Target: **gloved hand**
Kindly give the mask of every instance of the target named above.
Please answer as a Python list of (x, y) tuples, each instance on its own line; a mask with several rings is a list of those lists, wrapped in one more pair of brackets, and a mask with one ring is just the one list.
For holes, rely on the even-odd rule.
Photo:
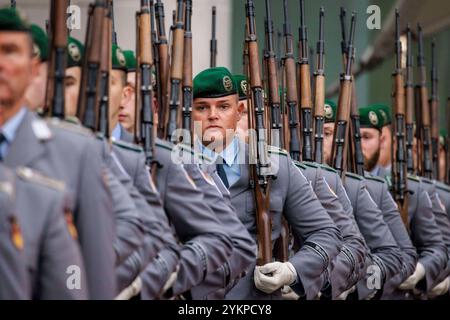
[(416, 266), (415, 272), (401, 284), (400, 284), (398, 288), (402, 290), (409, 290), (413, 289), (416, 285), (425, 275), (425, 270), (423, 266), (419, 261)]
[(281, 290), (282, 294), (282, 299), (285, 300), (298, 300), (299, 298), (299, 297), (289, 286), (285, 285)]
[(353, 286), (347, 290), (343, 292), (337, 297), (336, 296), (336, 300), (346, 300), (346, 299), (348, 295), (356, 290), (356, 286), (355, 285)]
[(432, 288), (428, 294), (428, 297), (433, 298), (445, 294), (449, 289), (450, 283), (450, 279), (448, 276), (447, 278), (438, 284), (433, 288)]
[(297, 277), (297, 273), (293, 265), (289, 262), (274, 262), (263, 265), (265, 266), (256, 266), (254, 272), (254, 280), (256, 288), (268, 294), (269, 294), (282, 287), (285, 285), (290, 285), (295, 281)]
[(172, 287), (175, 282), (177, 278), (179, 269), (179, 265), (177, 265), (175, 270), (170, 274), (166, 282), (163, 287), (162, 292), (163, 295), (168, 289)]

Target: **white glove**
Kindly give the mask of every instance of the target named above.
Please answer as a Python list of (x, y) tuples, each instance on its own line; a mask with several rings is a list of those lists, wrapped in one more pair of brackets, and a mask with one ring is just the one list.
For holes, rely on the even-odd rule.
[(356, 286), (355, 285), (353, 286), (347, 290), (341, 293), (336, 299), (337, 300), (346, 300), (346, 299), (348, 295), (356, 290)]
[(423, 265), (419, 262), (418, 262), (416, 266), (415, 272), (401, 284), (400, 284), (398, 288), (402, 290), (409, 290), (413, 289), (416, 285), (425, 275), (425, 270)]
[(450, 279), (448, 276), (447, 278), (438, 284), (433, 288), (432, 288), (428, 294), (428, 297), (433, 298), (445, 294), (449, 289), (450, 283)]
[(256, 288), (268, 294), (269, 294), (282, 287), (285, 285), (290, 285), (295, 281), (297, 277), (297, 273), (293, 265), (289, 262), (274, 262), (263, 265), (265, 266), (256, 266), (254, 272), (254, 280)]
[(179, 265), (177, 265), (175, 270), (171, 273), (163, 287), (162, 292), (163, 295), (168, 289), (172, 287), (175, 282), (177, 278), (179, 269)]
[(299, 298), (299, 297), (289, 286), (285, 285), (281, 290), (282, 294), (282, 299), (285, 300), (298, 300)]

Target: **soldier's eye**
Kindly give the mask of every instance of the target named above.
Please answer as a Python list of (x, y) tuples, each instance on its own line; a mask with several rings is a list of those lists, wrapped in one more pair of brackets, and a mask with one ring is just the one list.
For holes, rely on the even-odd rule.
[(221, 110), (225, 110), (229, 108), (229, 104), (222, 104), (224, 105), (220, 105), (219, 107)]

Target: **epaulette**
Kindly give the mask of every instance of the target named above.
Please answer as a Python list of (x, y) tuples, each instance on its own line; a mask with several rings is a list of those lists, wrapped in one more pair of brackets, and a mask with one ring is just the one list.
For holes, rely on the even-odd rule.
[(420, 177), (420, 180), (424, 182), (425, 183), (429, 184), (433, 184), (433, 181), (429, 179), (424, 177)]
[(392, 188), (392, 179), (391, 175), (386, 175), (385, 178), (385, 180), (387, 184), (389, 189), (391, 190)]
[(321, 164), (320, 167), (325, 170), (335, 173), (337, 173), (337, 170), (326, 164)]
[(441, 182), (437, 182), (436, 185), (437, 188), (439, 189), (450, 193), (450, 186), (445, 184)]
[(306, 170), (307, 169), (304, 163), (301, 162), (296, 160), (292, 160), (295, 166), (303, 170)]
[(159, 139), (155, 141), (155, 146), (160, 147), (166, 149), (170, 151), (172, 151), (174, 147), (174, 144), (168, 141), (164, 140), (161, 140)]
[(288, 156), (289, 154), (286, 150), (279, 148), (278, 147), (269, 145), (268, 148), (268, 152), (271, 153), (277, 154), (285, 156)]
[(320, 168), (320, 164), (312, 162), (306, 161), (301, 162), (306, 166), (308, 167), (317, 169)]
[(364, 178), (362, 176), (349, 172), (345, 172), (345, 176), (348, 177), (350, 177), (354, 179), (362, 181)]
[(95, 135), (95, 137), (99, 140), (103, 141), (105, 139), (105, 135), (104, 134), (100, 132), (96, 132)]
[(18, 177), (26, 181), (33, 182), (47, 187), (58, 191), (65, 191), (65, 183), (59, 180), (56, 180), (52, 178), (45, 176), (42, 174), (38, 172), (27, 167), (18, 167), (16, 170)]
[(138, 153), (143, 152), (143, 151), (142, 147), (138, 146), (138, 145), (127, 142), (122, 140), (118, 140), (113, 138), (112, 140), (112, 144), (120, 148), (130, 150)]
[(56, 118), (48, 118), (45, 122), (54, 127), (60, 128), (79, 134), (92, 137), (93, 133), (91, 130), (81, 125), (67, 120), (63, 120)]
[(363, 177), (366, 178), (366, 179), (376, 181), (384, 184), (386, 181), (386, 180), (380, 177), (371, 175), (367, 175)]
[(51, 139), (52, 135), (52, 131), (51, 130), (47, 124), (43, 119), (39, 118), (40, 119), (34, 119), (31, 124), (33, 132), (37, 139), (42, 141)]
[(9, 181), (0, 181), (0, 192), (5, 193), (9, 196), (13, 196), (14, 192), (14, 188), (13, 184)]
[(407, 178), (413, 181), (420, 182), (420, 177), (416, 175), (410, 174), (408, 174)]
[(68, 116), (63, 119), (67, 122), (77, 125), (82, 125), (80, 120), (76, 117), (72, 116)]

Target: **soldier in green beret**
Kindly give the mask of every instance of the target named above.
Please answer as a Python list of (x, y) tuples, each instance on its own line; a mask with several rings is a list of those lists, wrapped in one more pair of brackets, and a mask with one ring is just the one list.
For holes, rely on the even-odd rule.
[[(446, 173), (445, 169), (446, 167), (446, 157), (445, 140), (448, 134), (446, 129), (442, 128), (440, 131), (439, 144), (439, 176), (440, 174), (439, 180), (441, 181), (445, 181), (445, 177)], [(450, 215), (449, 211), (447, 213)], [(449, 147), (448, 145), (447, 148)]]
[(135, 120), (135, 88), (136, 66), (136, 58), (134, 52), (131, 50), (124, 50), (123, 52), (126, 60), (127, 76), (127, 80), (126, 85), (123, 89), (124, 103), (120, 105), (119, 111), (118, 120), (121, 126), (129, 132), (133, 132), (134, 128)]
[(384, 124), (384, 120), (378, 110), (370, 105), (359, 109), (361, 129), (361, 141), (365, 170), (372, 173), (374, 175), (378, 175), (381, 167), (377, 164), (380, 156), (381, 146), (383, 142), (382, 131)]
[(65, 113), (66, 117), (75, 117), (77, 110), (78, 98), (81, 81), (82, 60), (84, 53), (84, 47), (82, 43), (78, 40), (72, 37), (68, 37), (67, 48), (67, 65), (65, 73)]
[(371, 104), (372, 108), (376, 111), (383, 121), (383, 125), (381, 133), (381, 137), (382, 141), (380, 147), (380, 154), (378, 162), (378, 166), (382, 167), (388, 171), (391, 166), (391, 162), (392, 156), (391, 152), (392, 132), (392, 114), (390, 106), (384, 104), (378, 103), (376, 104)]
[(34, 58), (38, 63), (37, 72), (34, 76), (25, 94), (26, 104), (31, 110), (39, 110), (44, 108), (45, 100), (48, 68), (49, 46), (49, 41), (47, 36), (43, 29), (35, 24), (31, 24), (31, 33), (33, 41), (33, 52)]
[(326, 99), (324, 105), (324, 116), (325, 120), (324, 127), (324, 142), (323, 154), (325, 162), (328, 163), (331, 156), (331, 147), (333, 142), (334, 126), (335, 119), (336, 113), (336, 105), (334, 101)]

